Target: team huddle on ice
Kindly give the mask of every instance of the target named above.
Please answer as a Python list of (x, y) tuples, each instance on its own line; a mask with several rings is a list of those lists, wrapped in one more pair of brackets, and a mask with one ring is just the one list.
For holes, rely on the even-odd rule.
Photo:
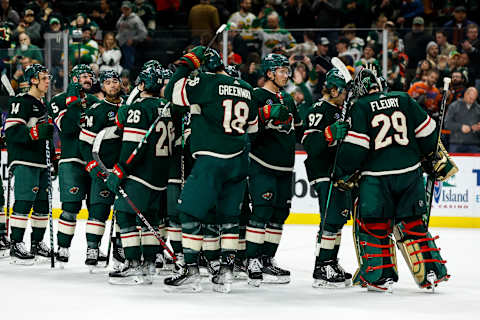
[[(135, 88), (126, 100), (121, 95), (119, 75), (115, 71), (100, 72), (99, 80), (106, 99), (101, 100), (88, 93), (94, 81), (92, 71), (88, 65), (77, 65), (72, 70), (67, 91), (53, 97), (50, 102), (43, 100), (51, 81), (48, 70), (37, 63), (24, 71), (31, 90), (10, 99), (5, 131), (8, 152), (9, 180), (14, 177), (14, 201), (11, 215), (0, 214), (0, 254), (7, 255), (8, 250), (13, 263), (32, 265), (37, 261), (54, 259), (63, 266), (69, 261), (69, 249), (75, 232), (77, 216), (84, 200), (89, 213), (86, 229), (87, 250), (85, 263), (92, 270), (110, 260), (98, 248), (112, 207), (115, 232), (110, 231), (114, 265), (108, 277), (111, 284), (152, 284), (152, 276), (158, 272), (171, 273), (163, 282), (168, 290), (201, 291), (201, 269), (209, 275), (215, 291), (230, 292), (233, 280), (244, 280), (256, 288), (262, 283), (285, 284), (290, 283), (290, 272), (278, 266), (274, 259), (282, 237), (283, 224), (289, 215), (292, 196), (292, 179), (296, 143), (302, 143), (308, 156), (305, 162), (308, 178), (318, 195), (320, 219), (312, 287), (340, 288), (357, 284), (370, 290), (390, 291), (393, 283), (398, 281), (395, 244), (403, 255), (419, 287), (432, 289), (450, 277), (432, 235), (428, 231), (429, 203), (423, 180), (424, 171), (432, 180), (445, 181), (458, 170), (439, 142), (439, 126), (406, 92), (388, 92), (382, 79), (369, 69), (361, 69), (353, 78), (336, 64), (327, 74), (322, 98), (305, 110), (298, 110), (292, 97), (283, 90), (291, 74), (288, 59), (280, 54), (269, 54), (261, 62), (266, 85), (254, 89), (224, 64), (216, 50), (200, 46), (181, 57), (174, 73), (152, 59), (143, 66)], [(354, 221), (354, 236), (359, 266), (354, 276), (342, 268), (337, 257), (341, 241), (342, 228), (351, 216)], [(58, 175), (62, 210), (58, 225), (56, 252), (43, 241), (51, 212), (51, 172)], [(61, 142), (61, 154), (57, 156), (51, 142), (56, 126)], [(32, 227), (30, 251), (22, 241), (29, 219)], [(9, 224), (10, 239), (5, 235)]]

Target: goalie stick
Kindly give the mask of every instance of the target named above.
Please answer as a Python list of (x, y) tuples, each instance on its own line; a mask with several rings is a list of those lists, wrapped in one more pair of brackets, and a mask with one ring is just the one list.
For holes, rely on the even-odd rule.
[[(438, 138), (435, 149), (435, 157), (440, 147), (441, 138), (441, 134), (443, 127), (446, 110), (446, 104), (448, 93), (449, 85), (451, 81), (451, 78), (445, 77), (443, 80), (444, 85), (443, 88), (443, 94), (440, 106), (440, 117), (437, 131), (438, 133)], [(433, 195), (435, 184), (435, 174), (431, 174), (427, 176), (426, 187), (426, 193), (427, 213), (423, 217), (424, 222), (428, 227), (430, 217), (432, 204), (433, 200)]]
[[(346, 83), (347, 96), (344, 103), (342, 110), (341, 121), (345, 120), (345, 118), (350, 99), (351, 99), (351, 94), (349, 90), (350, 83), (352, 82), (352, 78), (348, 70), (342, 61), (335, 56), (331, 61), (333, 67), (337, 68), (344, 78)], [(334, 176), (338, 155), (338, 151), (343, 141), (343, 139), (339, 141), (337, 146), (337, 150), (335, 154), (333, 165), (330, 174), (330, 180), (328, 193), (325, 207), (324, 220), (320, 222), (320, 237), (323, 233), (325, 224), (331, 199), (332, 192), (334, 181)]]
[[(168, 252), (172, 259), (175, 264), (177, 262), (177, 258), (171, 250), (166, 244), (163, 240), (160, 235), (152, 226), (133, 202), (123, 188), (119, 185), (118, 190), (119, 194), (122, 196), (135, 213), (159, 242), (163, 249)], [(101, 160), (99, 154), (101, 143), (107, 131), (104, 129), (98, 133), (96, 138), (95, 138), (92, 150), (92, 155), (93, 159), (97, 162), (108, 178), (108, 174), (111, 174)], [(159, 118), (163, 115), (161, 113), (154, 123), (157, 123)], [(149, 132), (147, 133), (140, 143), (145, 142), (145, 138)], [(134, 151), (135, 152), (137, 150), (138, 146)], [(132, 155), (128, 159), (132, 158)], [(106, 179), (103, 180), (106, 181)]]

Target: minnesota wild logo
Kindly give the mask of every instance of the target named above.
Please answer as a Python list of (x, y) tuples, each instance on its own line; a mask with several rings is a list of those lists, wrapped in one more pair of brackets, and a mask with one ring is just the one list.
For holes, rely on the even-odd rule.
[(271, 192), (267, 192), (263, 194), (262, 193), (262, 198), (268, 201), (272, 199), (273, 197), (273, 193)]

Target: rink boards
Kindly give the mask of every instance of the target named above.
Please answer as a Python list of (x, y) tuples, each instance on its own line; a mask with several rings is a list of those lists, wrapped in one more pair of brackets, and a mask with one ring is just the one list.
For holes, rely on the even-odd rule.
[[(453, 158), (459, 168), (459, 172), (446, 182), (436, 184), (435, 188), (432, 214), (430, 225), (436, 227), (449, 227), (480, 228), (480, 154), (454, 155)], [(308, 183), (305, 168), (303, 163), (306, 157), (305, 152), (297, 152), (295, 163), (292, 208), (287, 223), (294, 224), (319, 224), (318, 204), (315, 192)], [(53, 181), (53, 199), (54, 217), (58, 217), (60, 213), (58, 178)], [(6, 152), (2, 150), (2, 156), (1, 160), (3, 184), (6, 196), (7, 177), (6, 166)], [(87, 212), (84, 208), (79, 215), (79, 219), (87, 219)], [(13, 191), (11, 197), (13, 201)]]

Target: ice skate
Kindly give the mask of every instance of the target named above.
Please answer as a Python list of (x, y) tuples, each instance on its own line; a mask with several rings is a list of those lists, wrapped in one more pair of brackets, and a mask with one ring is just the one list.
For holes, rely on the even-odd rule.
[(253, 259), (248, 259), (247, 274), (248, 277), (247, 282), (250, 285), (255, 287), (259, 287), (263, 279), (262, 267), (262, 263), (261, 263), (259, 258), (251, 258)]
[(99, 249), (97, 248), (87, 248), (87, 250), (85, 264), (89, 269), (90, 274), (91, 273), (95, 273), (95, 272), (99, 267), (98, 263), (99, 253)]
[(334, 267), (339, 272), (343, 273), (345, 277), (345, 287), (349, 287), (352, 286), (352, 278), (353, 278), (352, 274), (345, 271), (343, 267), (339, 264), (339, 260), (337, 257), (336, 262), (336, 263)]
[(215, 275), (218, 271), (220, 267), (220, 260), (218, 259), (213, 260), (209, 261), (204, 255), (203, 253), (200, 253), (198, 257), (199, 263), (198, 262), (201, 277), (207, 277)]
[(112, 255), (113, 261), (113, 270), (114, 270), (118, 271), (123, 269), (126, 260), (125, 259), (124, 248), (116, 244), (116, 241), (113, 241), (113, 251)]
[(236, 260), (235, 261), (233, 269), (234, 280), (240, 280), (238, 281), (245, 280), (248, 278), (246, 263), (246, 261)]
[(35, 256), (27, 250), (24, 243), (22, 242), (11, 242), (10, 251), (11, 260), (11, 264), (26, 265), (30, 266), (34, 264), (34, 260)]
[(328, 260), (326, 261), (319, 261), (316, 263), (313, 275), (314, 280), (312, 286), (315, 288), (346, 288), (346, 278), (344, 272), (340, 268), (338, 264), (337, 260)]
[(152, 284), (153, 282), (153, 276), (154, 278), (157, 274), (157, 272), (155, 262), (151, 261), (144, 261), (142, 265), (143, 275), (143, 284)]
[(222, 293), (228, 293), (231, 291), (231, 287), (233, 280), (233, 263), (221, 263), (219, 270), (211, 279), (212, 283), (212, 287), (213, 291), (219, 292)]
[(166, 253), (162, 253), (157, 253), (156, 258), (155, 265), (158, 274), (169, 274), (173, 271), (174, 267), (174, 265), (173, 261), (170, 256)]
[(364, 285), (367, 287), (368, 292), (377, 292), (392, 293), (393, 291), (393, 286), (394, 282), (392, 278), (382, 278), (372, 283), (368, 283)]
[(98, 267), (107, 267), (106, 264), (107, 259), (107, 255), (104, 253), (99, 249), (98, 260)]
[(181, 273), (184, 268), (185, 268), (185, 264), (184, 257), (183, 253), (177, 253), (176, 256), (177, 262), (175, 263), (172, 271), (174, 272), (172, 273)]
[(200, 292), (202, 289), (200, 284), (201, 280), (198, 264), (195, 263), (186, 265), (182, 272), (171, 277), (164, 279), (165, 289), (168, 292)]
[(62, 247), (58, 247), (58, 249), (56, 255), (56, 260), (58, 263), (60, 268), (64, 268), (65, 264), (67, 264), (69, 260), (70, 253), (69, 252), (69, 248)]
[(143, 284), (145, 280), (143, 274), (143, 268), (138, 261), (129, 261), (127, 260), (121, 270), (113, 271), (109, 273), (109, 283), (115, 285), (136, 285)]
[(290, 271), (278, 267), (273, 257), (263, 256), (263, 265), (262, 269), (263, 277), (263, 283), (278, 284), (286, 284), (290, 282)]
[(52, 254), (50, 248), (43, 242), (32, 242), (31, 245), (31, 250), (30, 252), (35, 256), (34, 261), (35, 259), (35, 263), (39, 263), (40, 264), (50, 262), (50, 259)]
[(1, 235), (0, 238), (0, 258), (4, 258), (9, 256), (9, 252), (11, 244), (10, 241), (6, 235)]

